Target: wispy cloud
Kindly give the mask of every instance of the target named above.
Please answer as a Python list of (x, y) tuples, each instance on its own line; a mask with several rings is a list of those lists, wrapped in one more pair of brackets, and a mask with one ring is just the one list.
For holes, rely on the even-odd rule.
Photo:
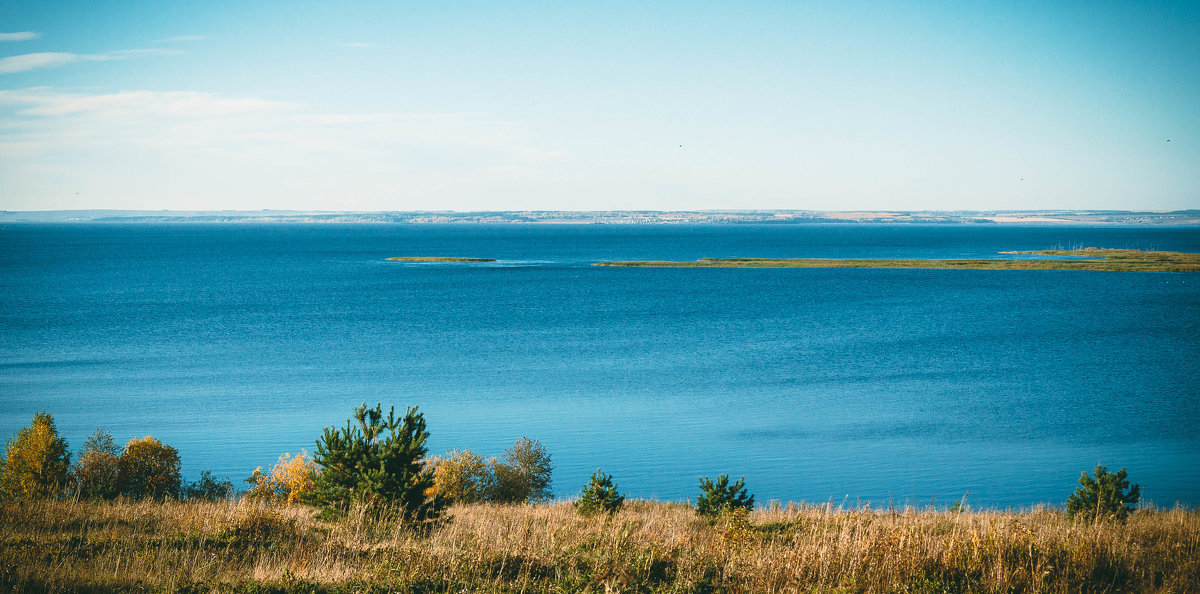
[(202, 35), (180, 35), (162, 39), (156, 40), (157, 43), (184, 43), (201, 41), (209, 38), (208, 36)]
[(38, 69), (55, 67), (79, 61), (82, 57), (74, 53), (56, 52), (40, 52), (0, 58), (0, 74), (9, 74)]
[(0, 74), (10, 74), (48, 68), (52, 68), (83, 61), (101, 61), (120, 60), (153, 55), (170, 55), (178, 52), (173, 50), (157, 49), (133, 49), (113, 51), (101, 54), (78, 54), (66, 52), (40, 52), (0, 58)]
[(0, 91), (0, 156), (0, 179), (18, 180), (20, 187), (41, 188), (27, 197), (31, 200), (73, 180), (120, 201), (126, 196), (143, 196), (150, 204), (165, 192), (182, 192), (194, 200), (211, 202), (222, 196), (247, 196), (247, 192), (292, 204), (319, 208), (340, 196), (354, 195), (363, 207), (384, 208), (395, 194), (430, 195), (443, 191), (471, 195), (480, 187), (499, 188), (538, 178), (562, 155), (535, 145), (521, 124), (474, 113), (321, 113), (298, 104), (196, 92), (136, 91), (100, 94), (64, 92), (47, 87)]
[(29, 31), (25, 31), (23, 32), (0, 33), (0, 42), (7, 42), (26, 41), (36, 39), (40, 37), (40, 33)]
[(16, 108), (17, 115), (32, 116), (60, 116), (74, 114), (90, 114), (110, 118), (120, 115), (139, 114), (149, 117), (182, 118), (199, 118), (279, 111), (290, 109), (293, 104), (249, 98), (229, 98), (209, 93), (195, 92), (174, 92), (136, 91), (94, 95), (57, 92), (43, 87), (23, 90), (0, 91), (0, 105), (10, 105)]

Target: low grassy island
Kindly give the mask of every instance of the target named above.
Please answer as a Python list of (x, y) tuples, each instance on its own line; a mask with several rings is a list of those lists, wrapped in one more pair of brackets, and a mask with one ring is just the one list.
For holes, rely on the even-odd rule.
[(492, 258), (476, 258), (458, 257), (436, 256), (403, 256), (399, 257), (391, 257), (387, 258), (388, 261), (411, 262), (427, 262), (450, 263), (482, 263), (495, 262), (496, 260)]
[(1001, 252), (1010, 255), (1047, 256), (1039, 259), (844, 259), (822, 258), (704, 258), (694, 261), (615, 261), (597, 262), (596, 266), (637, 267), (691, 267), (714, 268), (764, 267), (787, 268), (897, 268), (920, 269), (1019, 270), (1136, 271), (1141, 272), (1200, 272), (1200, 254), (1175, 252), (1116, 249), (1086, 248), (1075, 250), (1050, 250)]

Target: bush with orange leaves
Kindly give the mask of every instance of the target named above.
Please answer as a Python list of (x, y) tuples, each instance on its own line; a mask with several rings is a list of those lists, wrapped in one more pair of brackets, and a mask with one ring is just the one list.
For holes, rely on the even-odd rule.
[(486, 500), (495, 478), (492, 465), (481, 456), (468, 450), (459, 451), (455, 450), (442, 457), (433, 457), (427, 467), (434, 477), (434, 485), (426, 494), (441, 496), (460, 503), (474, 503)]
[(250, 485), (245, 497), (252, 499), (258, 499), (273, 503), (291, 504), (303, 502), (307, 494), (313, 491), (316, 472), (316, 465), (305, 449), (294, 457), (289, 453), (283, 453), (269, 474), (263, 472), (261, 467), (256, 468), (246, 482)]
[(550, 455), (539, 441), (522, 437), (503, 453), (503, 457), (484, 458), (468, 450), (448, 452), (446, 456), (433, 458), (424, 471), (433, 475), (435, 484), (425, 494), (440, 496), (459, 503), (471, 503), (484, 501), (500, 503), (519, 503), (545, 501), (553, 498), (550, 487), (552, 470)]
[(132, 499), (158, 499), (178, 497), (181, 489), (180, 460), (177, 450), (150, 436), (130, 440), (126, 445), (118, 461), (119, 481), (124, 495)]

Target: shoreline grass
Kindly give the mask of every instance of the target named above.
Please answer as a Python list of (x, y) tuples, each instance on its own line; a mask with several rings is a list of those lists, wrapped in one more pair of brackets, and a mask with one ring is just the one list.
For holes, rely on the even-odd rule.
[(1053, 508), (1029, 511), (843, 510), (828, 505), (761, 508), (744, 517), (706, 523), (687, 504), (631, 501), (613, 517), (581, 518), (566, 501), (547, 505), (474, 504), (452, 506), (449, 520), (424, 534), (404, 528), (388, 510), (359, 506), (334, 523), (317, 519), (315, 508), (273, 507), (249, 501), (77, 503), (68, 500), (0, 503), (0, 589), (11, 591), (345, 592), (350, 591), (445, 592), (925, 592), (1095, 591), (1190, 592), (1200, 591), (1200, 513), (1183, 510), (1139, 510), (1124, 523), (1075, 523)]
[(768, 267), (779, 268), (885, 268), (910, 269), (1018, 270), (1134, 271), (1139, 272), (1200, 272), (1200, 254), (1175, 252), (1092, 248), (1075, 250), (1048, 250), (1000, 252), (1004, 254), (1052, 256), (1065, 259), (837, 259), (815, 258), (704, 258), (694, 261), (615, 261), (597, 262), (596, 266), (631, 267), (689, 267), (712, 268)]
[(437, 256), (402, 256), (400, 257), (389, 257), (386, 261), (417, 262), (430, 262), (453, 263), (480, 263), (495, 262), (496, 260), (492, 258), (475, 258), (459, 257)]

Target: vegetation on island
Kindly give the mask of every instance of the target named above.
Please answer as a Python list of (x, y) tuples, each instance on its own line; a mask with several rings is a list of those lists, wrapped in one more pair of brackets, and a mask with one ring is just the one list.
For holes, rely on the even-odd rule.
[(694, 261), (615, 261), (597, 262), (596, 266), (635, 267), (690, 267), (713, 268), (755, 267), (806, 268), (892, 268), (925, 269), (1121, 271), (1154, 272), (1200, 272), (1200, 254), (1176, 252), (1091, 248), (1072, 250), (1045, 250), (1001, 253), (1013, 255), (1052, 256), (1056, 258), (1034, 259), (846, 259), (820, 258), (704, 258)]
[(389, 261), (414, 262), (430, 262), (453, 263), (480, 263), (495, 262), (496, 260), (492, 258), (477, 258), (457, 257), (435, 256), (405, 256), (401, 257), (390, 257), (386, 259)]
[(314, 456), (284, 454), (269, 473), (256, 468), (242, 494), (207, 473), (191, 484), (179, 481), (177, 451), (150, 437), (135, 439), (120, 452), (102, 429), (89, 437), (74, 466), (50, 414), (43, 413), (5, 445), (0, 466), (0, 590), (24, 592), (838, 592), (1196, 591), (1200, 580), (1200, 512), (1135, 507), (1141, 490), (1129, 486), (1125, 469), (1113, 474), (1097, 466), (1094, 479), (1085, 473), (1064, 510), (1045, 506), (1022, 512), (957, 509), (881, 508), (772, 503), (756, 508), (743, 480), (702, 478), (696, 504), (624, 500), (611, 476), (597, 470), (577, 500), (550, 502), (550, 456), (539, 442), (523, 438), (501, 456), (486, 459), (467, 450), (426, 459), (424, 418), (412, 407), (401, 416), (362, 404), (343, 428), (326, 428)]

